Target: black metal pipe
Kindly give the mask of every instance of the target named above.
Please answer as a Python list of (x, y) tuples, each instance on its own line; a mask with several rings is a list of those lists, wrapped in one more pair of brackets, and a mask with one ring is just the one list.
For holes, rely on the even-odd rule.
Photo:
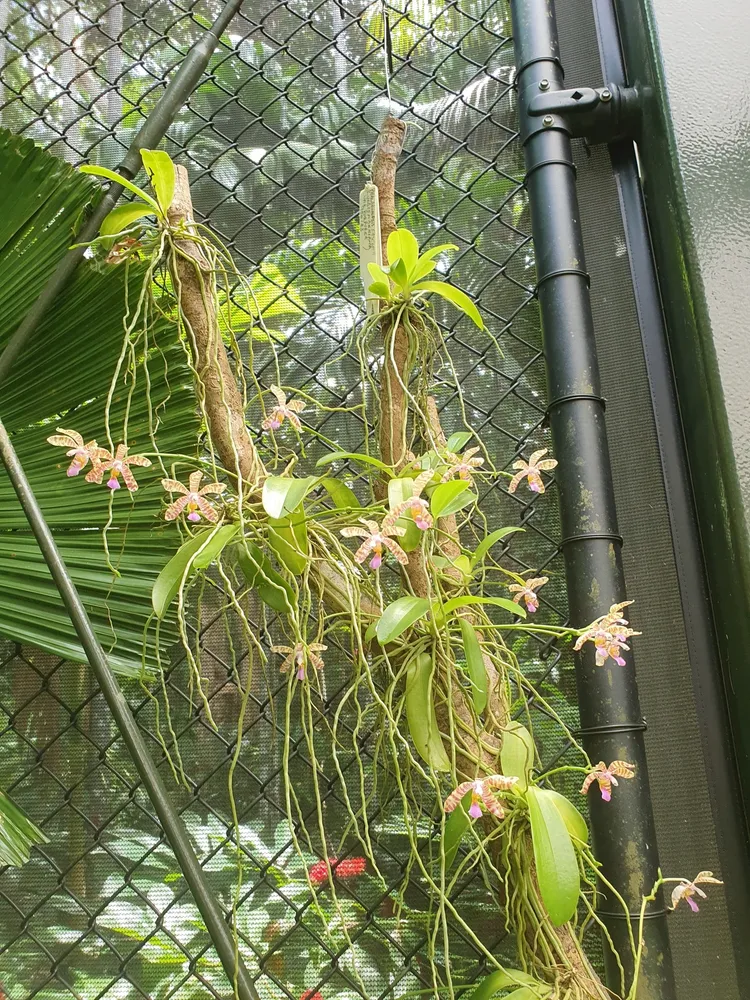
[(182, 871), (230, 982), (235, 983), (238, 1000), (260, 1000), (242, 959), (235, 955), (234, 938), (194, 852), (186, 829), (175, 808), (146, 746), (136, 721), (111, 669), (72, 579), (55, 543), (52, 533), (37, 502), (5, 427), (0, 420), (0, 456), (93, 671), (94, 675), (134, 762), (160, 822)]
[[(242, 0), (230, 0), (212, 25), (192, 47), (170, 81), (161, 97), (133, 139), (118, 170), (127, 179), (135, 178), (141, 167), (140, 149), (157, 147), (178, 113), (197, 86), (220, 37), (242, 5)], [(6, 379), (11, 367), (55, 299), (68, 283), (85, 252), (85, 245), (96, 237), (103, 220), (117, 202), (123, 190), (122, 184), (111, 183), (76, 237), (77, 246), (69, 250), (61, 260), (0, 356), (0, 384)]]
[[(538, 279), (538, 290), (550, 400), (549, 418), (556, 458), (568, 593), (571, 619), (581, 627), (626, 598), (611, 465), (608, 448), (569, 131), (560, 115), (529, 116), (529, 104), (538, 93), (564, 89), (553, 0), (511, 0), (516, 58), (521, 136), (524, 146)], [(635, 915), (658, 877), (658, 860), (646, 762), (642, 719), (632, 655), (627, 654), (627, 666), (596, 666), (590, 643), (575, 660), (583, 743), (592, 761), (623, 759), (636, 765), (636, 779), (621, 783), (609, 804), (592, 794), (589, 798), (594, 846), (604, 874), (623, 897), (630, 913)], [(638, 1000), (675, 1000), (675, 987), (662, 895), (648, 907), (643, 929), (644, 945), (638, 992)], [(613, 899), (603, 899), (601, 914), (630, 980), (634, 971), (626, 916)], [(616, 961), (604, 945), (608, 987), (619, 994), (620, 976)]]

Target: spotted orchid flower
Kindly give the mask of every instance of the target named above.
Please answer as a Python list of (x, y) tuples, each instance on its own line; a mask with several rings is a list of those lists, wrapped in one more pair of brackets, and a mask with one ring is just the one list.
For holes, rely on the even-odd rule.
[(327, 645), (316, 643), (305, 643), (299, 642), (293, 647), (282, 645), (271, 646), (271, 651), (285, 656), (280, 668), (280, 672), (287, 673), (294, 667), (296, 668), (296, 676), (298, 680), (303, 680), (306, 675), (306, 667), (308, 663), (313, 666), (315, 670), (323, 669), (324, 661), (319, 654), (327, 650)]
[(212, 504), (205, 499), (205, 495), (219, 494), (226, 488), (223, 484), (216, 482), (209, 483), (199, 489), (200, 482), (203, 476), (202, 472), (195, 471), (190, 475), (188, 488), (178, 481), (171, 479), (162, 479), (161, 484), (163, 489), (169, 492), (183, 494), (168, 506), (165, 512), (165, 520), (170, 521), (175, 520), (186, 507), (188, 511), (187, 519), (193, 522), (201, 521), (201, 513), (209, 522), (216, 522), (219, 516)]
[(287, 395), (277, 385), (271, 385), (270, 389), (276, 398), (277, 404), (271, 411), (268, 417), (263, 421), (261, 426), (265, 430), (278, 430), (286, 418), (292, 425), (298, 432), (303, 428), (297, 414), (302, 412), (305, 408), (304, 402), (300, 400), (294, 400), (287, 402)]
[(547, 452), (547, 448), (533, 452), (528, 462), (521, 459), (513, 463), (513, 469), (518, 470), (509, 483), (508, 490), (511, 494), (515, 492), (522, 481), (525, 477), (532, 492), (543, 494), (545, 490), (541, 472), (554, 469), (558, 463), (556, 459), (542, 459)]
[(447, 482), (456, 476), (461, 479), (473, 484), (473, 473), (484, 464), (484, 458), (475, 455), (481, 449), (477, 446), (469, 449), (460, 455), (450, 452), (446, 453), (445, 457), (448, 467), (440, 482)]
[(533, 613), (537, 611), (539, 606), (539, 601), (536, 591), (543, 586), (549, 581), (548, 577), (526, 579), (525, 584), (513, 584), (508, 586), (508, 590), (514, 594), (513, 601), (519, 603), (523, 599), (528, 612)]
[(461, 783), (446, 799), (444, 805), (444, 811), (449, 814), (457, 807), (467, 793), (471, 791), (471, 804), (469, 810), (469, 815), (473, 820), (481, 817), (484, 808), (498, 819), (502, 819), (505, 814), (502, 806), (496, 797), (496, 793), (507, 791), (515, 785), (518, 780), (516, 776), (511, 777), (495, 774), (485, 778)]
[(599, 787), (602, 799), (606, 802), (611, 801), (612, 786), (618, 786), (617, 778), (629, 779), (635, 777), (634, 765), (621, 760), (615, 760), (607, 767), (604, 761), (600, 761), (586, 777), (581, 788), (581, 794), (586, 795), (591, 784), (596, 781)]
[(147, 467), (152, 464), (150, 460), (142, 456), (128, 456), (128, 449), (126, 445), (118, 444), (114, 457), (107, 449), (98, 449), (97, 457), (93, 467), (86, 476), (86, 481), (101, 484), (105, 472), (110, 471), (110, 477), (106, 484), (111, 490), (121, 489), (119, 479), (121, 475), (128, 490), (133, 493), (139, 488), (130, 468), (131, 465)]
[(72, 459), (67, 471), (67, 477), (77, 476), (90, 460), (95, 466), (100, 450), (95, 440), (84, 443), (83, 437), (77, 431), (57, 428), (58, 433), (47, 438), (48, 444), (69, 449), (65, 454)]
[(391, 525), (407, 511), (411, 513), (418, 528), (423, 531), (427, 530), (433, 526), (433, 519), (430, 512), (428, 500), (421, 496), (422, 491), (433, 478), (435, 473), (431, 468), (423, 472), (413, 481), (412, 496), (399, 504), (388, 516), (384, 524)]
[(721, 880), (714, 878), (712, 871), (701, 871), (692, 882), (685, 879), (679, 884), (674, 889), (671, 896), (671, 908), (674, 910), (681, 900), (684, 898), (693, 912), (699, 912), (699, 908), (696, 902), (692, 897), (696, 895), (703, 899), (707, 898), (705, 892), (699, 888), (699, 883), (724, 884)]
[(592, 642), (595, 647), (596, 666), (603, 666), (609, 657), (620, 666), (625, 666), (626, 662), (620, 653), (624, 650), (628, 652), (630, 648), (626, 641), (629, 637), (640, 635), (640, 632), (630, 629), (627, 620), (621, 616), (622, 610), (633, 602), (627, 601), (611, 606), (609, 612), (595, 620), (577, 639), (573, 649), (579, 651), (586, 642)]
[(352, 526), (341, 529), (341, 534), (345, 537), (360, 537), (365, 539), (356, 552), (354, 558), (357, 563), (362, 564), (372, 552), (374, 554), (369, 564), (370, 568), (377, 569), (381, 566), (383, 558), (383, 548), (388, 549), (401, 565), (408, 565), (408, 556), (401, 547), (394, 539), (404, 535), (407, 529), (397, 525), (387, 517), (380, 526), (374, 521), (362, 519), (364, 527)]

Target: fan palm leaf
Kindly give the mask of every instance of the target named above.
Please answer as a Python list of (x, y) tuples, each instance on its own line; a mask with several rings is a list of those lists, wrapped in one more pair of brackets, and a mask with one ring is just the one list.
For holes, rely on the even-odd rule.
[[(155, 663), (157, 648), (148, 630), (151, 613), (151, 589), (158, 573), (180, 545), (179, 533), (160, 519), (163, 495), (159, 482), (166, 472), (154, 452), (195, 455), (199, 429), (192, 379), (175, 326), (162, 321), (140, 332), (137, 363), (117, 385), (109, 409), (110, 441), (104, 424), (108, 393), (124, 340), (123, 316), (139, 295), (144, 273), (137, 266), (105, 265), (86, 260), (50, 310), (0, 391), (0, 412), (43, 511), (114, 670), (134, 675)], [(0, 131), (0, 180), (4, 194), (4, 209), (0, 216), (0, 351), (4, 346), (74, 237), (78, 222), (99, 189), (96, 183), (25, 140)], [(76, 661), (85, 658), (7, 476), (0, 474), (0, 634)], [(58, 426), (72, 428), (107, 448), (126, 438), (131, 454), (150, 452), (153, 462), (149, 468), (138, 469), (139, 492), (111, 491), (66, 475), (66, 455), (45, 442)], [(168, 621), (160, 626), (161, 647), (175, 640), (177, 631)]]

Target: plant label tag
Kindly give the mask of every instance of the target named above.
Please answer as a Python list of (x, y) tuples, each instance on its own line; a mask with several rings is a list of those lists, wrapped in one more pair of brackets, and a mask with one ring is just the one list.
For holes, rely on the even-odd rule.
[(359, 214), (360, 232), (360, 272), (365, 292), (366, 310), (368, 316), (376, 314), (379, 310), (379, 298), (367, 290), (373, 281), (368, 269), (368, 264), (374, 263), (382, 266), (382, 255), (378, 187), (374, 184), (368, 181), (360, 193), (360, 210)]

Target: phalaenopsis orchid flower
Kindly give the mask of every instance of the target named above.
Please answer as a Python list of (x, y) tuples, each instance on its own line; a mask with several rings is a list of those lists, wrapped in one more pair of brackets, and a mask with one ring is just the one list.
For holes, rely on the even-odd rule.
[(188, 487), (176, 480), (164, 478), (161, 482), (163, 489), (169, 492), (183, 494), (168, 506), (165, 512), (165, 520), (170, 521), (175, 520), (186, 508), (188, 512), (187, 519), (193, 522), (201, 521), (201, 513), (209, 522), (216, 522), (219, 516), (212, 504), (204, 498), (207, 496), (219, 494), (226, 488), (223, 484), (216, 482), (209, 483), (199, 489), (203, 473), (197, 470), (190, 474)]
[(475, 455), (481, 449), (477, 446), (469, 449), (460, 455), (448, 451), (445, 456), (448, 467), (441, 480), (442, 482), (446, 482), (457, 476), (461, 479), (473, 484), (473, 472), (484, 464), (484, 458)]
[(77, 476), (89, 461), (95, 465), (100, 450), (95, 440), (84, 443), (83, 437), (76, 431), (61, 428), (57, 428), (57, 434), (48, 437), (47, 441), (52, 445), (69, 449), (65, 454), (72, 459), (67, 471), (68, 477)]
[(336, 878), (343, 879), (354, 878), (364, 873), (367, 863), (365, 857), (353, 857), (340, 860), (334, 855), (313, 864), (308, 870), (308, 875), (313, 884), (320, 885), (328, 881), (329, 869)]
[(596, 649), (596, 666), (602, 666), (609, 657), (620, 666), (625, 666), (625, 661), (620, 652), (631, 649), (626, 642), (629, 637), (642, 634), (629, 628), (627, 619), (621, 616), (622, 609), (633, 603), (631, 600), (610, 606), (609, 612), (594, 621), (578, 638), (574, 646), (575, 651), (579, 651), (586, 642), (593, 642)]
[(446, 813), (452, 812), (459, 804), (467, 793), (471, 790), (471, 804), (469, 810), (469, 815), (473, 820), (481, 817), (484, 808), (498, 819), (502, 819), (505, 814), (501, 804), (496, 797), (496, 793), (507, 791), (517, 783), (518, 778), (496, 774), (485, 778), (461, 783), (445, 800), (444, 809)]
[(524, 478), (526, 478), (531, 491), (542, 494), (546, 491), (541, 472), (554, 469), (558, 463), (556, 459), (543, 459), (543, 455), (547, 454), (547, 449), (542, 449), (532, 453), (528, 463), (522, 459), (513, 463), (513, 469), (518, 470), (509, 483), (508, 489), (510, 493), (514, 493)]
[(319, 653), (327, 650), (327, 645), (316, 643), (304, 643), (300, 642), (293, 647), (282, 645), (271, 646), (271, 651), (286, 655), (279, 672), (286, 673), (295, 666), (296, 674), (298, 680), (303, 680), (306, 676), (305, 672), (308, 661), (317, 671), (323, 668), (324, 662)]
[(539, 601), (536, 591), (547, 583), (550, 578), (544, 577), (527, 579), (523, 585), (517, 584), (508, 585), (508, 590), (514, 594), (513, 601), (519, 603), (523, 599), (528, 612), (533, 613), (537, 611), (539, 606)]
[(418, 528), (423, 531), (433, 527), (433, 519), (430, 512), (429, 503), (421, 494), (426, 485), (433, 479), (434, 473), (432, 469), (423, 471), (414, 481), (412, 488), (412, 496), (397, 505), (383, 523), (390, 526), (407, 511), (411, 513)]
[(263, 421), (261, 426), (265, 430), (278, 430), (286, 418), (292, 425), (298, 432), (303, 428), (297, 414), (303, 412), (305, 408), (304, 402), (300, 400), (292, 400), (288, 402), (286, 394), (276, 385), (271, 385), (270, 389), (276, 398), (277, 404), (271, 411), (268, 417)]
[(586, 777), (581, 788), (581, 794), (587, 794), (589, 788), (595, 780), (598, 784), (602, 799), (606, 802), (611, 801), (612, 786), (618, 786), (617, 778), (630, 779), (634, 777), (635, 771), (633, 765), (621, 760), (615, 760), (607, 767), (604, 761), (600, 761)]
[(357, 563), (362, 564), (372, 552), (374, 554), (369, 564), (370, 568), (377, 569), (381, 566), (383, 557), (383, 548), (388, 549), (401, 565), (408, 565), (408, 556), (393, 538), (405, 535), (406, 529), (393, 523), (387, 516), (380, 527), (375, 521), (363, 519), (364, 527), (352, 526), (341, 529), (341, 534), (345, 537), (360, 537), (365, 539), (356, 552), (354, 558)]
[(699, 908), (696, 902), (693, 898), (696, 895), (703, 899), (707, 898), (705, 892), (699, 888), (699, 884), (724, 884), (721, 880), (714, 878), (712, 871), (702, 871), (697, 875), (693, 881), (684, 880), (673, 889), (671, 899), (672, 909), (676, 908), (680, 901), (684, 898), (693, 912), (699, 912)]
[(98, 449), (97, 457), (93, 467), (86, 476), (86, 481), (100, 484), (106, 471), (111, 473), (106, 485), (112, 490), (120, 489), (119, 479), (121, 475), (128, 490), (134, 492), (138, 489), (138, 485), (130, 468), (131, 465), (143, 467), (147, 467), (152, 464), (150, 460), (143, 456), (128, 456), (128, 449), (126, 445), (118, 444), (114, 457), (107, 449)]

